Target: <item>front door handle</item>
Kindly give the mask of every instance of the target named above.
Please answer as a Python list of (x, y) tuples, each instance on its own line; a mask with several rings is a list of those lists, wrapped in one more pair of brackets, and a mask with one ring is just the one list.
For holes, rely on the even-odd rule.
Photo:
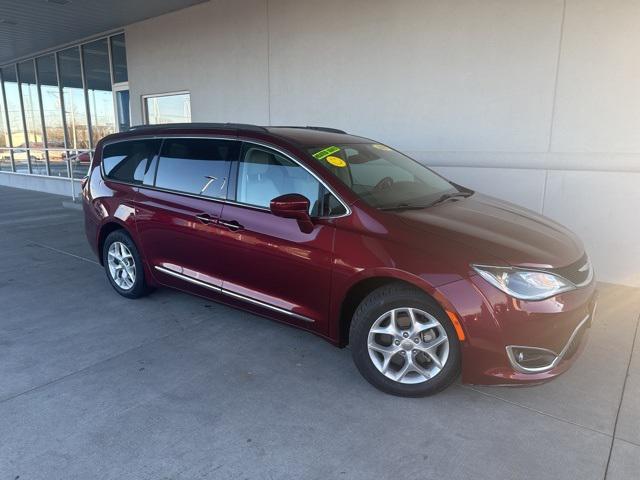
[(206, 224), (211, 224), (216, 222), (216, 219), (208, 214), (204, 213), (196, 215), (196, 217), (201, 223)]
[(234, 231), (239, 231), (244, 229), (244, 228), (240, 223), (235, 220), (227, 221), (223, 220), (219, 220), (219, 224), (224, 226), (228, 228), (229, 230)]

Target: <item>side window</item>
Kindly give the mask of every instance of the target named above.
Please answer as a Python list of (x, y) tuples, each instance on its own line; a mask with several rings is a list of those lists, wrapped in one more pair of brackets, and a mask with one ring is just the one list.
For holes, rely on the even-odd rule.
[(324, 188), (323, 189), (324, 195), (323, 193), (322, 211), (321, 216), (327, 217), (330, 216), (338, 216), (343, 215), (347, 213), (345, 206), (332, 194)]
[(229, 140), (199, 139), (182, 139), (165, 139), (158, 163), (155, 186), (179, 192), (201, 195), (207, 197), (225, 199), (227, 193), (230, 164), (238, 157), (240, 142)]
[(301, 166), (278, 153), (265, 147), (245, 143), (243, 157), (239, 164), (237, 186), (237, 201), (245, 204), (268, 208), (272, 199), (284, 194), (293, 193), (299, 193), (310, 200), (310, 216), (320, 216), (323, 211), (322, 205), (324, 188), (317, 179)]
[(156, 139), (148, 139), (144, 140), (138, 140), (124, 141), (106, 145), (103, 150), (103, 157), (102, 162), (105, 176), (110, 179), (123, 182), (137, 184), (142, 184), (143, 179), (148, 170), (153, 158), (157, 155), (161, 141)]

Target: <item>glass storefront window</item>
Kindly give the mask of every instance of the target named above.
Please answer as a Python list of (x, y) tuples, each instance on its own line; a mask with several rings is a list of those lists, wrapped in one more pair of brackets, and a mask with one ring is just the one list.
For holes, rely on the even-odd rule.
[(18, 64), (18, 69), (23, 108), (25, 120), (27, 141), (30, 147), (43, 147), (44, 143), (41, 116), (38, 95), (38, 90), (36, 80), (35, 65), (33, 60), (29, 60)]
[(129, 95), (124, 34), (116, 34), (35, 58), (0, 67), (0, 171), (8, 171), (66, 177), (82, 178), (87, 172), (92, 156), (91, 150), (103, 136), (128, 128), (130, 123)]
[(58, 57), (64, 104), (64, 112), (66, 123), (68, 144), (66, 148), (73, 149), (86, 149), (90, 148), (88, 123), (82, 77), (79, 47), (73, 47), (58, 53)]
[(28, 165), (26, 148), (26, 140), (22, 118), (22, 114), (20, 100), (20, 94), (15, 65), (2, 67), (2, 77), (4, 86), (7, 116), (8, 116), (11, 141), (14, 148), (20, 148), (20, 151), (14, 151), (14, 160), (17, 173), (29, 173), (29, 169)]
[(185, 123), (191, 122), (190, 98), (190, 93), (172, 93), (174, 94), (150, 95), (144, 97), (145, 122), (148, 124)]
[(94, 145), (104, 136), (115, 132), (114, 104), (110, 74), (108, 44), (105, 38), (82, 46), (83, 61), (92, 131), (92, 141)]
[(50, 175), (57, 176), (68, 177), (67, 165), (65, 159), (66, 156), (63, 151), (55, 149), (65, 149), (64, 130), (61, 99), (56, 70), (55, 56), (51, 54), (37, 58), (36, 63), (44, 120), (44, 129), (46, 134), (47, 146), (50, 149), (54, 149), (48, 151)]
[(33, 60), (29, 60), (18, 64), (18, 71), (26, 131), (26, 139), (30, 149), (28, 153), (31, 165), (31, 173), (43, 175), (47, 175), (46, 156), (44, 151), (36, 149), (42, 149), (45, 144), (43, 136), (42, 122), (36, 77), (35, 64)]
[(6, 110), (4, 104), (4, 98), (2, 86), (0, 84), (0, 171), (12, 171), (12, 167), (9, 134), (6, 123)]
[(111, 36), (111, 50), (113, 70), (113, 82), (116, 83), (127, 82), (128, 78), (126, 54), (124, 34)]

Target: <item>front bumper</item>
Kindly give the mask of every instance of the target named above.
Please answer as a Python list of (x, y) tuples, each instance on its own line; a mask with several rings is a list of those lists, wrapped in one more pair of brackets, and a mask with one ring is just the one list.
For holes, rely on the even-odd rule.
[(462, 344), (462, 379), (464, 383), (489, 385), (506, 384), (512, 385), (542, 383), (558, 376), (569, 368), (583, 349), (596, 306), (597, 293), (593, 282), (587, 286), (536, 302), (518, 300), (508, 296), (478, 276), (439, 287), (438, 292), (459, 316), (467, 337)]

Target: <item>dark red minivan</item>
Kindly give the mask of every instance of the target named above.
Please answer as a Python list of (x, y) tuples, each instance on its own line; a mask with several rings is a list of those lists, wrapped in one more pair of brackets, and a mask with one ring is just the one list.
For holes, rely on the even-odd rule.
[(580, 240), (566, 228), (531, 211), (459, 186), (388, 146), (335, 129), (316, 127), (263, 127), (233, 124), (179, 124), (132, 128), (127, 132), (108, 136), (99, 142), (83, 191), (86, 233), (115, 290), (127, 298), (138, 298), (157, 286), (167, 286), (251, 311), (308, 330), (339, 346), (350, 345), (357, 369), (377, 388), (396, 395), (417, 396), (432, 394), (446, 387), (462, 373), (462, 382), (478, 384), (531, 384), (551, 379), (566, 370), (578, 354), (595, 311), (596, 293), (592, 268)]

